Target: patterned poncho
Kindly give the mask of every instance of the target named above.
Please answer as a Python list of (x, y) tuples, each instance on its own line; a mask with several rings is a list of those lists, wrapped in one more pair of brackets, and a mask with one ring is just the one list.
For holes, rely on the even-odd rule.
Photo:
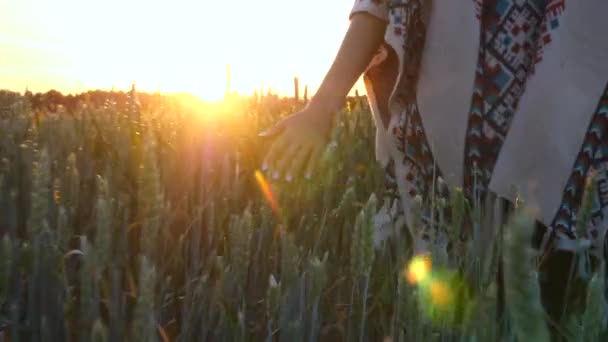
[[(377, 217), (378, 240), (382, 240), (387, 232), (405, 225), (421, 243), (440, 238), (442, 229), (436, 225), (435, 213), (429, 209), (428, 202), (450, 197), (450, 192), (459, 186), (472, 202), (488, 193), (512, 201), (517, 197), (533, 208), (538, 222), (543, 223), (562, 248), (569, 249), (577, 231), (583, 231), (593, 250), (598, 253), (606, 231), (608, 206), (608, 0), (356, 0), (352, 13), (366, 12), (388, 22), (384, 44), (367, 69), (364, 79), (377, 127), (376, 156), (386, 169), (387, 190), (384, 205)], [(596, 183), (591, 218), (586, 227), (576, 227), (586, 183), (592, 175)], [(425, 219), (422, 228), (412, 226), (412, 210), (421, 202)]]

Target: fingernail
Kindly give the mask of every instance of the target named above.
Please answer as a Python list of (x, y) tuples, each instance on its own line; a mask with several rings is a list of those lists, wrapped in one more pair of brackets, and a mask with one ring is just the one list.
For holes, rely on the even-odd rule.
[(262, 172), (263, 171), (266, 171), (268, 168), (268, 164), (265, 162), (264, 162), (261, 167)]
[(275, 171), (272, 176), (273, 180), (274, 178), (275, 180), (279, 178), (279, 173)]
[(305, 175), (305, 177), (308, 181), (309, 180), (311, 179), (311, 173), (307, 172)]
[(289, 182), (290, 182), (294, 179), (293, 178), (289, 173), (286, 177), (286, 181)]
[(268, 132), (266, 131), (262, 132), (257, 135), (260, 137), (264, 137), (268, 136)]

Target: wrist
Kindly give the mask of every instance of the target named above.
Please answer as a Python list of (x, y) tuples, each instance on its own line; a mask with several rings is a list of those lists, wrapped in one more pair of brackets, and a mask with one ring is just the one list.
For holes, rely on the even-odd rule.
[(333, 96), (328, 96), (321, 94), (317, 94), (312, 97), (308, 105), (309, 108), (315, 111), (335, 115), (344, 105), (345, 97)]

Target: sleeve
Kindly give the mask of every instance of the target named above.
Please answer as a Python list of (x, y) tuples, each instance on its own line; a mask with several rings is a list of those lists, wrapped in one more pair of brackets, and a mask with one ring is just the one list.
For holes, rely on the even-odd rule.
[(364, 12), (368, 13), (378, 18), (388, 22), (389, 20), (389, 12), (387, 4), (387, 0), (356, 0), (349, 16), (350, 19), (352, 19), (353, 15), (357, 13)]

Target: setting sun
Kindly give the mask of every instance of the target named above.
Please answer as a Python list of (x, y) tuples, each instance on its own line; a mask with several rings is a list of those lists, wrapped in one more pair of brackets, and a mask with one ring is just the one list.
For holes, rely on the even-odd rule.
[(127, 89), (135, 81), (139, 89), (147, 91), (189, 92), (207, 100), (220, 99), (224, 94), (226, 83), (226, 64), (232, 68), (232, 90), (249, 95), (261, 86), (266, 90), (270, 87), (278, 94), (291, 94), (293, 76), (297, 76), (314, 91), (330, 65), (348, 25), (348, 16), (352, 1), (328, 1), (287, 2), (276, 0), (254, 2), (241, 0), (231, 1), (204, 1), (178, 0), (174, 1), (112, 0), (101, 2), (66, 0), (47, 2), (32, 0), (9, 0), (0, 2), (0, 80), (0, 88), (22, 91), (27, 87), (34, 91), (46, 91), (52, 88), (65, 92), (77, 92), (92, 88), (109, 89)]

